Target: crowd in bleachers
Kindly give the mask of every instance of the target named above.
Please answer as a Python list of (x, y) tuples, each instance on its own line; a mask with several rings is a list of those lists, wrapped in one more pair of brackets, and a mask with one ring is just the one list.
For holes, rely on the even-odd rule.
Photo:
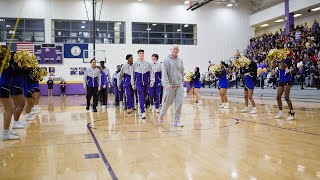
[[(277, 85), (278, 75), (277, 71), (268, 66), (266, 59), (268, 53), (271, 49), (278, 48), (289, 48), (291, 52), (291, 57), (293, 61), (292, 76), (294, 84), (300, 85), (302, 90), (305, 86), (320, 89), (320, 65), (318, 65), (320, 54), (320, 32), (319, 23), (315, 20), (312, 27), (308, 27), (307, 23), (304, 25), (291, 26), (289, 35), (286, 35), (282, 29), (271, 34), (265, 34), (250, 39), (250, 43), (244, 53), (249, 59), (254, 60), (259, 64), (265, 64), (267, 69), (267, 73), (261, 73), (261, 75), (257, 77), (257, 82), (256, 86), (261, 88), (268, 87), (276, 88)], [(242, 86), (243, 78), (238, 70), (230, 60), (229, 67), (229, 75), (230, 87), (235, 87)], [(203, 74), (203, 87), (207, 85), (211, 87), (216, 85), (215, 78), (209, 75), (209, 74)], [(239, 57), (240, 53), (238, 51), (235, 58)]]

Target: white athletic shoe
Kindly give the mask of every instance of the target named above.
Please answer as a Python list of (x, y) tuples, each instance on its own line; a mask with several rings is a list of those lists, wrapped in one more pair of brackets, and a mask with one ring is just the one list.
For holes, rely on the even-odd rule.
[(158, 120), (158, 125), (160, 125), (163, 121), (163, 117), (162, 119), (159, 115)]
[(38, 105), (37, 105), (34, 107), (38, 110), (41, 110), (41, 107)]
[(241, 113), (247, 113), (248, 112), (248, 108), (246, 106), (242, 111), (241, 109)]
[(101, 106), (104, 111), (106, 109), (106, 105), (103, 105)]
[(26, 114), (26, 119), (24, 120), (28, 121), (32, 121), (36, 118), (34, 116), (30, 114)]
[(12, 129), (13, 130), (9, 130), (9, 134), (10, 133), (15, 136), (18, 136), (19, 138), (19, 133), (16, 131)]
[(224, 108), (224, 103), (221, 103), (219, 106), (219, 108)]
[(178, 122), (174, 122), (174, 127), (184, 127), (184, 126), (179, 120)]
[(151, 104), (149, 107), (149, 111), (152, 111), (153, 110), (153, 106)]
[(257, 109), (255, 108), (253, 108), (251, 112), (250, 110), (250, 114), (257, 114)]
[(11, 131), (7, 130), (5, 131), (3, 131), (2, 137), (2, 141), (11, 140), (18, 140), (19, 138), (19, 136), (16, 136), (9, 132)]
[(37, 114), (37, 111), (35, 109), (31, 109), (33, 110), (28, 114), (33, 115)]
[(119, 107), (122, 108), (123, 108), (123, 101), (120, 101), (119, 103)]
[(284, 113), (283, 112), (279, 112), (275, 117), (275, 119), (282, 119), (284, 115)]
[(225, 103), (224, 102), (224, 107), (222, 108), (226, 109), (229, 109), (229, 102)]
[(25, 124), (24, 126), (21, 122), (17, 121), (14, 121), (13, 124), (12, 129), (24, 129), (25, 128)]
[(146, 114), (144, 113), (142, 113), (141, 116), (142, 119), (146, 119)]
[(296, 118), (292, 115), (289, 115), (286, 120), (289, 121), (291, 121), (295, 119)]

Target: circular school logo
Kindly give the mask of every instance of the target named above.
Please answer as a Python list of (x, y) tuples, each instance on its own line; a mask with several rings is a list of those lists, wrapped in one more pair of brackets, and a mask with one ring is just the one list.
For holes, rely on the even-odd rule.
[(71, 54), (74, 56), (79, 56), (81, 53), (81, 48), (79, 46), (75, 46), (71, 48)]

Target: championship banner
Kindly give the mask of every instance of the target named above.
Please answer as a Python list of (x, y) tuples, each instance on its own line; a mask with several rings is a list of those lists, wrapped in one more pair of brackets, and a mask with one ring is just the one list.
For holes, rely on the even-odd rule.
[(64, 44), (64, 58), (83, 58), (84, 54), (83, 52), (84, 50), (88, 50), (88, 44)]

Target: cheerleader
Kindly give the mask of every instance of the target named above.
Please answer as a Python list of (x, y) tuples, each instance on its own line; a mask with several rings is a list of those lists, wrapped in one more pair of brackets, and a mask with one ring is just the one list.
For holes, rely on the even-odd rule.
[[(285, 60), (280, 62), (278, 70), (279, 70), (279, 84), (277, 94), (277, 100), (279, 111), (279, 112), (275, 117), (275, 119), (279, 119), (283, 118), (284, 114), (282, 110), (282, 102), (281, 98), (284, 92), (285, 96), (285, 99), (288, 105), (290, 112), (289, 110), (289, 114), (287, 120), (290, 121), (294, 119), (295, 112), (293, 110), (292, 101), (291, 103), (290, 96), (290, 92), (292, 85), (291, 69), (292, 65), (292, 60), (288, 58), (288, 59)], [(272, 65), (276, 66), (275, 63)]]
[(13, 100), (15, 105), (14, 110), (14, 122), (12, 128), (13, 129), (24, 129), (25, 127), (25, 123), (23, 123), (20, 121), (19, 120), (23, 110), (25, 106), (24, 87), (24, 80), (26, 71), (23, 69), (22, 69), (16, 65), (14, 65), (14, 74), (11, 86), (11, 90), (10, 93), (11, 97)]
[(86, 110), (89, 110), (90, 105), (91, 97), (93, 97), (93, 112), (97, 112), (96, 105), (97, 107), (98, 101), (98, 92), (100, 91), (101, 81), (101, 77), (100, 72), (98, 68), (96, 68), (96, 61), (97, 60), (93, 59), (89, 62), (91, 63), (91, 67), (87, 68), (84, 75), (83, 79), (83, 83), (84, 89), (88, 90), (87, 91), (86, 96), (87, 103), (86, 108)]
[(257, 77), (257, 64), (255, 61), (251, 61), (251, 62), (248, 67), (244, 67), (241, 69), (244, 76), (244, 86), (245, 84), (244, 90), (245, 108), (242, 110), (240, 111), (243, 113), (247, 113), (248, 111), (248, 101), (249, 99), (253, 108), (251, 112), (250, 110), (250, 114), (257, 114), (257, 111), (254, 99), (253, 100), (253, 95), (254, 91), (255, 81)]
[(199, 67), (196, 67), (194, 71), (194, 73), (192, 77), (194, 88), (194, 94), (196, 95), (196, 99), (195, 106), (198, 106), (202, 104), (200, 96), (200, 90), (201, 86), (200, 75)]
[(17, 140), (19, 139), (19, 135), (16, 131), (9, 130), (10, 125), (12, 116), (14, 111), (14, 104), (11, 99), (10, 96), (10, 85), (12, 82), (12, 78), (13, 70), (12, 65), (6, 66), (8, 65), (4, 65), (1, 63), (5, 63), (8, 64), (5, 62), (5, 58), (7, 51), (7, 47), (1, 45), (0, 50), (0, 66), (6, 68), (1, 72), (0, 73), (0, 100), (4, 108), (4, 122), (3, 120), (4, 125), (4, 129), (2, 135), (2, 139), (3, 141), (10, 140)]
[(218, 78), (218, 87), (221, 100), (221, 104), (220, 104), (219, 108), (229, 109), (229, 104), (227, 96), (227, 90), (229, 86), (229, 81), (227, 77), (227, 70), (228, 66), (225, 62), (221, 61), (220, 68), (221, 66), (221, 71), (217, 72), (216, 75)]
[(28, 68), (27, 71), (26, 75), (25, 73), (24, 91), (24, 95), (26, 99), (26, 121), (33, 121), (35, 118), (34, 114), (35, 114), (34, 110), (33, 112), (31, 111), (34, 105), (34, 91), (33, 86), (34, 82), (32, 77), (32, 68)]
[(39, 81), (35, 81), (34, 85), (33, 83), (34, 97), (34, 106), (33, 110), (36, 112), (38, 112), (42, 109), (41, 108), (39, 105), (40, 92), (39, 85)]

